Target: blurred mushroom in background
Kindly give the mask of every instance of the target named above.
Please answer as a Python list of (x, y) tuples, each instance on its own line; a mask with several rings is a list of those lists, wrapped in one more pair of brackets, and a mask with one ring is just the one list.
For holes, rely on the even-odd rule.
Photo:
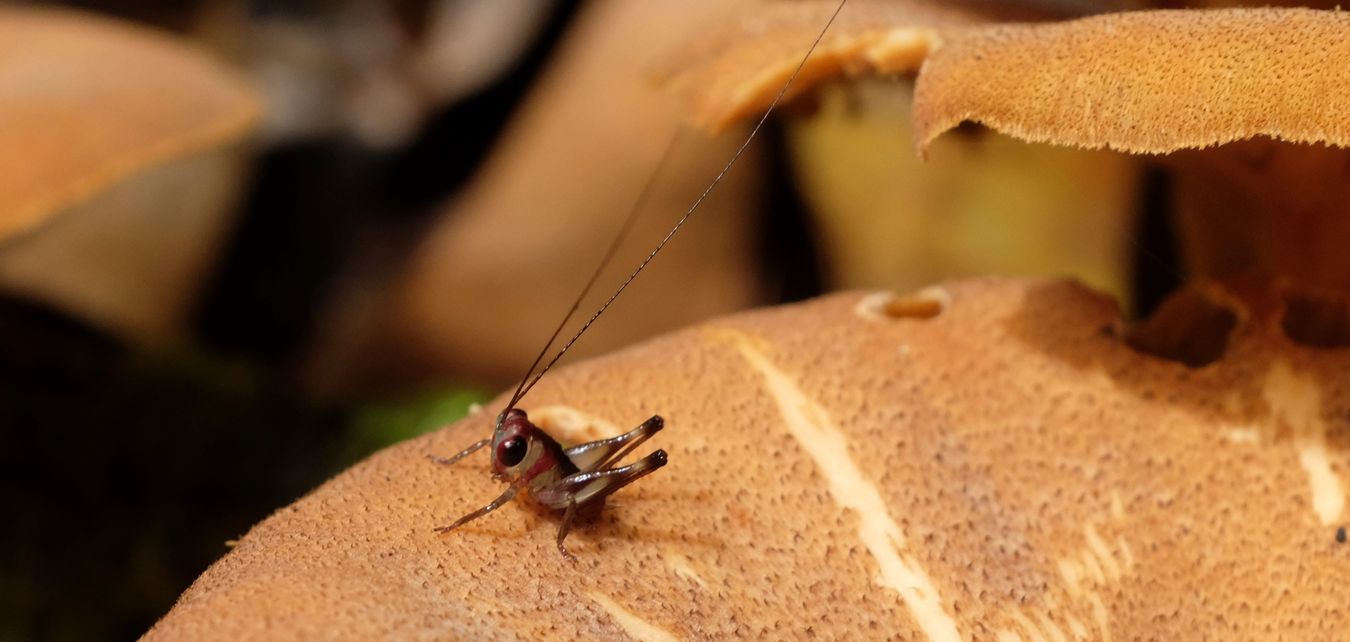
[[(405, 268), (350, 300), (367, 308), (365, 324), (337, 328), (311, 369), (328, 389), (375, 363), (375, 379), (385, 386), (411, 371), (418, 376), (468, 375), (501, 384), (522, 374), (632, 208), (640, 207), (631, 237), (600, 279), (593, 306), (645, 255), (731, 154), (741, 134), (729, 135), (710, 143), (695, 136), (678, 137), (679, 115), (671, 101), (648, 81), (652, 60), (723, 8), (720, 2), (675, 5), (609, 2), (585, 8), (548, 69), (470, 186), (455, 196), (417, 247)], [(750, 227), (756, 177), (753, 149), (746, 165), (730, 176), (684, 239), (668, 251), (606, 321), (606, 330), (579, 346), (576, 354), (594, 354), (696, 319), (748, 306), (762, 299), (755, 285), (755, 247)], [(645, 202), (636, 202), (648, 179), (655, 181)], [(346, 356), (341, 344), (357, 342)]]
[(153, 342), (181, 336), (188, 312), (222, 242), (242, 180), (247, 148), (240, 141), (254, 128), (260, 111), (257, 96), (239, 76), (191, 49), (158, 34), (85, 16), (48, 9), (9, 7), (0, 9), (0, 136), (5, 140), (0, 155), (0, 288), (49, 303), (122, 336)]
[[(501, 381), (523, 371), (535, 339), (542, 340), (555, 310), (561, 312), (612, 228), (622, 219), (672, 134), (676, 119), (662, 94), (644, 80), (646, 61), (711, 10), (684, 7), (677, 19), (662, 19), (664, 39), (622, 31), (625, 19), (611, 11), (573, 25), (576, 3), (466, 1), (385, 3), (355, 0), (322, 6), (291, 2), (250, 8), (237, 2), (217, 11), (220, 28), (205, 35), (254, 71), (274, 106), (263, 128), (270, 150), (262, 159), (232, 251), (198, 314), (204, 338), (215, 349), (252, 356), (297, 373), (308, 391), (330, 399), (373, 392), (397, 395), (410, 388)], [(614, 323), (616, 345), (695, 316), (750, 305), (753, 252), (736, 239), (744, 232), (711, 233), (724, 259), (665, 268), (668, 283), (692, 283), (709, 274), (732, 274), (704, 298), (656, 303), (657, 294)], [(690, 157), (704, 154), (702, 142), (677, 146), (668, 175), (683, 176)], [(536, 246), (502, 267), (496, 247), (507, 243)], [(649, 213), (640, 220), (639, 236), (650, 238), (666, 221)], [(659, 193), (645, 207), (682, 208), (685, 190), (677, 203)], [(725, 216), (726, 231), (745, 227), (744, 221)], [(297, 246), (310, 255), (308, 261), (293, 261)], [(265, 317), (250, 313), (260, 305), (271, 312)], [(626, 244), (624, 262), (639, 250)]]
[[(8, 5), (0, 9), (0, 290), (0, 558), (0, 639), (86, 639), (133, 635), (195, 567), (219, 552), (218, 543), (183, 535), (232, 533), (277, 501), (304, 489), (267, 479), (259, 492), (246, 486), (260, 458), (239, 449), (239, 427), (268, 412), (302, 438), (315, 425), (292, 405), (231, 380), (230, 368), (188, 367), (175, 354), (191, 340), (190, 313), (231, 225), (251, 150), (248, 140), (261, 112), (257, 94), (240, 74), (177, 38), (140, 26), (63, 9)], [(300, 461), (292, 468), (311, 480), (331, 468), (313, 471)], [(217, 493), (213, 484), (233, 485), (231, 493)], [(289, 436), (274, 442), (282, 451)]]
[(375, 150), (408, 146), (435, 111), (473, 95), (511, 71), (557, 9), (553, 0), (405, 0), (398, 2), (360, 0), (320, 3), (297, 1), (251, 3), (222, 0), (211, 5), (196, 19), (198, 36), (247, 65), (272, 105), (263, 126), (264, 138), (271, 144), (342, 133)]
[[(197, 34), (252, 72), (272, 106), (262, 128), (267, 152), (260, 160), (233, 247), (197, 316), (207, 345), (291, 369), (332, 320), (324, 318), (330, 308), (342, 310), (345, 285), (391, 269), (427, 226), (436, 205), (465, 184), (569, 21), (570, 10), (552, 2), (410, 1), (394, 3), (350, 0), (333, 3), (284, 2), (274, 3), (218, 2), (200, 15)], [(248, 313), (260, 305), (271, 312), (262, 317)]]

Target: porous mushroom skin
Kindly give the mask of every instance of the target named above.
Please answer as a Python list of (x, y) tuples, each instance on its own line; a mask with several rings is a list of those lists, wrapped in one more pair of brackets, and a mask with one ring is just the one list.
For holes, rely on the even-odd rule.
[(430, 462), (489, 434), (494, 407), (426, 437), (386, 449), (261, 523), (194, 584), (146, 639), (805, 639), (1048, 640), (1344, 639), (1350, 545), (1339, 543), (1350, 442), (1350, 351), (1305, 348), (1285, 339), (1268, 308), (1241, 310), (1225, 353), (1204, 368), (1192, 368), (1134, 351), (1108, 330), (1120, 322), (1114, 302), (1071, 282), (985, 280), (951, 283), (890, 305), (886, 295), (845, 294), (716, 320), (551, 374), (529, 396), (524, 407), (557, 436), (572, 440), (623, 430), (658, 412), (668, 425), (649, 445), (669, 451), (670, 465), (613, 496), (601, 518), (568, 539), (577, 562), (565, 561), (553, 546), (557, 519), (519, 502), (442, 537), (431, 531), (498, 495), (483, 454), (448, 468)]
[(1210, 10), (1125, 12), (1050, 24), (992, 26), (951, 36), (927, 58), (917, 85), (914, 116), (917, 145), (921, 151), (937, 136), (964, 121), (973, 121), (1025, 140), (1091, 148), (1108, 147), (1126, 152), (1159, 154), (1265, 136), (1289, 142), (1350, 146), (1350, 68), (1343, 63), (1350, 55), (1350, 13), (1305, 9), (1230, 9)]

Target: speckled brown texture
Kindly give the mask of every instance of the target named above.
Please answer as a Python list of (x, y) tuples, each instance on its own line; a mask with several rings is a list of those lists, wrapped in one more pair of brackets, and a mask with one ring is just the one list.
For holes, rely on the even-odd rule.
[(146, 167), (237, 138), (249, 130), (260, 112), (255, 95), (234, 75), (186, 44), (146, 29), (70, 11), (8, 6), (0, 7), (0, 155), (0, 240), (31, 229), (53, 214)]
[(971, 31), (950, 39), (929, 57), (919, 79), (915, 101), (916, 143), (921, 150), (937, 136), (964, 121), (974, 121), (1025, 140), (1093, 148), (1106, 147), (1135, 153), (1163, 153), (1264, 136), (1292, 142), (1350, 145), (1350, 21), (1350, 13), (1303, 9), (1234, 9), (1120, 13), (1054, 24), (1001, 26)]
[[(1350, 68), (1343, 63), (1350, 55), (1350, 15), (1343, 11), (1285, 8), (1149, 11), (1126, 12), (1052, 23), (984, 25), (1007, 17), (920, 1), (849, 3), (789, 93), (794, 96), (839, 75), (886, 74), (920, 71), (915, 106), (916, 142), (922, 151), (936, 136), (968, 120), (1026, 140), (1090, 148), (1108, 148), (1137, 153), (1163, 153), (1264, 136), (1294, 142), (1350, 145)], [(837, 3), (813, 1), (764, 5), (739, 23), (704, 41), (696, 52), (684, 54), (671, 84), (689, 105), (691, 121), (714, 130), (765, 109)]]
[[(601, 521), (568, 539), (580, 562), (567, 563), (553, 547), (556, 519), (517, 503), (443, 538), (430, 530), (497, 496), (482, 454), (451, 469), (433, 465), (425, 455), (451, 453), (490, 432), (490, 411), (377, 454), (256, 527), (188, 591), (147, 639), (622, 639), (639, 634), (658, 639), (943, 639), (944, 621), (964, 640), (1053, 640), (1344, 639), (1350, 548), (1334, 538), (1346, 515), (1334, 497), (1350, 464), (1350, 351), (1303, 348), (1283, 339), (1274, 315), (1246, 309), (1224, 357), (1200, 370), (1134, 352), (1106, 330), (1118, 320), (1114, 303), (1073, 284), (990, 280), (948, 284), (950, 302), (936, 319), (891, 319), (860, 313), (861, 294), (848, 294), (721, 319), (546, 377), (524, 404), (537, 418), (559, 403), (625, 428), (660, 412), (668, 427), (649, 444), (670, 451), (669, 466), (614, 496)], [(924, 594), (891, 581), (906, 574), (929, 583), (937, 614), (916, 617)], [(840, 506), (871, 506), (864, 514)]]
[[(792, 73), (839, 4), (837, 0), (806, 0), (797, 2), (760, 3), (741, 16), (696, 39), (690, 49), (680, 51), (664, 75), (665, 84), (685, 102), (691, 121), (714, 132), (767, 108)], [(920, 0), (852, 0), (844, 8), (785, 95), (785, 100), (803, 94), (818, 84), (840, 75), (913, 73), (945, 30), (985, 21), (984, 14)]]

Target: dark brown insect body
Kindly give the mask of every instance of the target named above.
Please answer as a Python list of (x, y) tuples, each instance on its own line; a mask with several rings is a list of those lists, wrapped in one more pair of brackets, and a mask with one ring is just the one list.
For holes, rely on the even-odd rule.
[(450, 525), (437, 528), (437, 532), (447, 532), (488, 513), (511, 501), (523, 488), (539, 504), (564, 513), (557, 537), (558, 550), (565, 556), (572, 557), (563, 543), (581, 506), (600, 510), (607, 496), (666, 464), (667, 456), (664, 450), (656, 450), (630, 466), (614, 467), (621, 459), (664, 426), (662, 418), (655, 415), (630, 432), (614, 437), (565, 448), (529, 420), (525, 412), (515, 407), (498, 414), (493, 436), (475, 443), (449, 459), (433, 458), (440, 463), (452, 464), (487, 445), (491, 444), (491, 464), (494, 478), (509, 483), (507, 490), (492, 502), (460, 518)]

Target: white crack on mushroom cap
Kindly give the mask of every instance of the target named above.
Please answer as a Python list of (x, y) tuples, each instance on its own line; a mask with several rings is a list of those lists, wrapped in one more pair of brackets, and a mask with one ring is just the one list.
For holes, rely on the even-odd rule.
[[(668, 425), (652, 444), (670, 451), (669, 466), (613, 496), (603, 515), (568, 539), (579, 562), (564, 561), (553, 546), (556, 519), (518, 502), (443, 538), (430, 530), (499, 493), (481, 457), (447, 468), (428, 463), (425, 455), (452, 453), (490, 430), (488, 412), (377, 454), (259, 524), (189, 589), (146, 639), (780, 639), (1059, 640), (1341, 638), (1350, 550), (1335, 541), (1335, 526), (1344, 523), (1344, 473), (1350, 460), (1350, 352), (1305, 347), (1284, 338), (1273, 315), (1255, 312), (1234, 328), (1225, 353), (1197, 369), (1135, 351), (1110, 332), (1119, 312), (1106, 298), (1069, 283), (988, 280), (944, 284), (949, 301), (937, 316), (884, 318), (858, 312), (864, 294), (847, 294), (724, 318), (560, 371), (539, 383), (527, 406), (620, 430), (658, 412)], [(1251, 427), (1260, 438), (1233, 440), (1233, 426)]]

